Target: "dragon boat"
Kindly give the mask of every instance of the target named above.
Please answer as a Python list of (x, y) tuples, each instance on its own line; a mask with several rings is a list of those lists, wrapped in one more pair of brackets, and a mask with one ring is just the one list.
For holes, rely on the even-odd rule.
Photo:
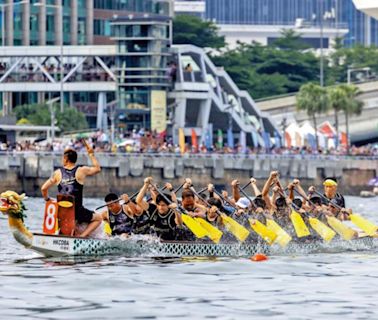
[(270, 246), (262, 240), (258, 241), (241, 243), (236, 241), (221, 242), (216, 244), (206, 240), (188, 241), (162, 241), (146, 236), (136, 236), (125, 239), (117, 237), (106, 239), (97, 239), (83, 238), (59, 235), (51, 235), (29, 231), (24, 224), (23, 205), (24, 195), (19, 195), (11, 190), (1, 194), (1, 200), (0, 211), (8, 216), (9, 227), (16, 241), (25, 247), (41, 254), (46, 257), (73, 256), (94, 256), (111, 255), (161, 257), (249, 257), (257, 253), (290, 254), (296, 253), (303, 254), (318, 252), (336, 252), (352, 250), (369, 250), (375, 246), (375, 238), (365, 236), (348, 241), (338, 239), (328, 243), (316, 240), (305, 243), (292, 241), (285, 249), (274, 245)]

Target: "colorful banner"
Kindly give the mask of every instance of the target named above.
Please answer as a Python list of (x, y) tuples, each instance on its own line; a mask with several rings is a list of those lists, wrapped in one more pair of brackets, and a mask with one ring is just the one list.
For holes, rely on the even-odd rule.
[(185, 153), (185, 137), (184, 130), (181, 128), (178, 129), (179, 137), (179, 145), (181, 154)]
[(223, 133), (221, 129), (218, 129), (217, 132), (217, 146), (219, 149), (223, 148)]
[(167, 102), (166, 91), (156, 90), (152, 90), (151, 93), (151, 129), (152, 131), (156, 130), (157, 133), (160, 133), (166, 131), (167, 125)]
[(209, 123), (206, 131), (205, 144), (206, 147), (209, 151), (212, 148), (213, 144), (213, 124), (211, 123)]
[(243, 154), (247, 152), (246, 137), (246, 133), (243, 131), (241, 131), (240, 134), (239, 142), (241, 149), (241, 151)]
[(194, 129), (191, 129), (191, 140), (192, 146), (195, 152), (198, 152), (198, 142), (197, 135)]
[(234, 139), (233, 132), (231, 128), (230, 127), (227, 131), (227, 144), (229, 148), (234, 148)]
[(271, 147), (270, 135), (269, 132), (264, 131), (262, 135), (263, 135), (263, 138), (265, 146), (266, 149), (270, 149)]

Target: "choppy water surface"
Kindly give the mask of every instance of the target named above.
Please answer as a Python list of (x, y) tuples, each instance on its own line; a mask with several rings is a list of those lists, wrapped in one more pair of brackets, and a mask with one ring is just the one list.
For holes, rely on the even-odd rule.
[[(223, 319), (266, 319), (378, 319), (378, 259), (377, 250), (365, 252), (349, 252), (333, 254), (291, 255), (273, 255), (267, 262), (255, 263), (247, 259), (216, 259), (168, 260), (145, 258), (108, 257), (84, 261), (43, 259), (18, 245), (9, 233), (6, 220), (0, 218), (0, 319), (24, 318), (30, 319), (196, 319), (210, 318)], [(347, 199), (348, 204), (364, 215), (378, 222), (378, 199), (363, 199), (351, 197)], [(29, 208), (27, 222), (31, 229), (37, 230), (41, 227), (43, 200), (30, 198), (25, 205)], [(92, 208), (101, 204), (100, 200), (91, 200), (86, 205)]]

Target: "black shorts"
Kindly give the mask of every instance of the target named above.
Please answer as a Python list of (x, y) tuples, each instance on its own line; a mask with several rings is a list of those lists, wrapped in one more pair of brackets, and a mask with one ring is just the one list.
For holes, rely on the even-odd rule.
[(75, 218), (78, 223), (89, 223), (91, 222), (93, 218), (94, 212), (84, 207), (80, 207), (75, 209)]

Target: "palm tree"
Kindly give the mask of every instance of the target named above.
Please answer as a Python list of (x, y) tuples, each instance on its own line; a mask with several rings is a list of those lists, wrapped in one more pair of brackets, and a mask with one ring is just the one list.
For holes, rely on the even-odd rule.
[(349, 116), (352, 115), (360, 115), (362, 112), (364, 106), (364, 102), (358, 99), (357, 98), (360, 93), (359, 89), (356, 86), (352, 85), (342, 84), (344, 85), (339, 85), (339, 88), (345, 92), (346, 98), (346, 102), (342, 108), (343, 111), (345, 115), (346, 128), (347, 144), (347, 154), (349, 154), (350, 145), (349, 132)]
[(326, 89), (316, 84), (312, 83), (309, 83), (302, 86), (297, 96), (297, 110), (302, 111), (306, 111), (309, 117), (312, 117), (314, 125), (316, 142), (317, 149), (319, 149), (319, 143), (317, 131), (317, 126), (316, 115), (324, 113), (328, 110), (328, 97)]
[(343, 110), (343, 108), (347, 103), (348, 98), (345, 91), (339, 86), (335, 86), (337, 87), (330, 87), (328, 90), (329, 107), (334, 110), (335, 121), (336, 135), (336, 148), (338, 147), (339, 143), (339, 129), (338, 112)]

